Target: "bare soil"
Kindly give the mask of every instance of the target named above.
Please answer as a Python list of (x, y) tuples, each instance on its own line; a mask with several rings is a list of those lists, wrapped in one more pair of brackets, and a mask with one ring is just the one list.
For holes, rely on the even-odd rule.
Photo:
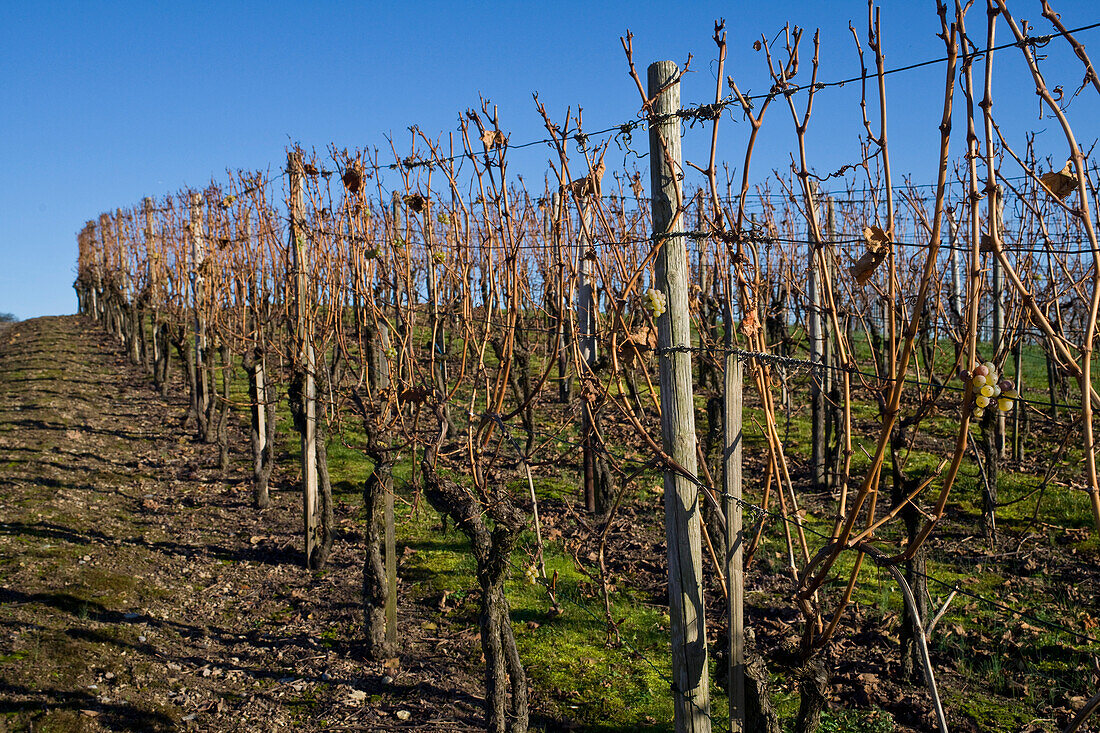
[[(351, 506), (337, 506), (342, 530), (327, 569), (314, 575), (304, 570), (298, 541), (300, 511), (288, 460), (272, 487), (273, 506), (261, 513), (249, 507), (249, 487), (237, 469), (224, 478), (217, 468), (217, 449), (196, 442), (179, 426), (186, 406), (182, 395), (159, 399), (140, 370), (127, 363), (118, 345), (76, 316), (23, 321), (0, 332), (0, 731), (67, 731), (480, 730), (482, 713), (476, 636), (433, 626), (430, 638), (421, 627), (426, 605), (402, 592), (398, 614), (402, 633), (399, 656), (383, 664), (364, 662), (356, 643), (360, 630), (361, 554)], [(247, 446), (247, 436), (235, 435), (236, 446)]]

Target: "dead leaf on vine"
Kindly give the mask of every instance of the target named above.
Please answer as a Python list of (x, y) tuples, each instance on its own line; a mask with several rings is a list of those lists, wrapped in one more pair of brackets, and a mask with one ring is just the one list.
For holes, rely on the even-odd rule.
[(598, 402), (601, 396), (601, 391), (594, 383), (592, 379), (588, 378), (583, 381), (580, 391), (582, 400), (590, 403), (594, 403)]
[(499, 148), (504, 146), (507, 141), (503, 132), (496, 129), (486, 129), (480, 137), (480, 138), (487, 151), (495, 147)]
[(749, 310), (742, 321), (739, 328), (740, 332), (746, 337), (750, 337), (760, 332), (761, 328), (756, 315), (755, 310)]
[(430, 388), (419, 386), (404, 388), (398, 395), (399, 402), (419, 404), (424, 402), (431, 396), (432, 392)]
[(587, 175), (561, 187), (562, 193), (572, 192), (578, 197), (590, 195), (597, 196), (601, 196), (601, 187), (602, 177), (605, 171), (605, 165), (603, 161), (603, 153), (596, 165), (591, 169)]
[(1078, 186), (1078, 181), (1072, 170), (1072, 161), (1067, 161), (1066, 165), (1061, 171), (1055, 172), (1049, 172), (1041, 176), (1040, 180), (1045, 188), (1053, 195), (1062, 201), (1071, 194)]
[(627, 365), (643, 360), (646, 354), (656, 349), (657, 345), (657, 335), (654, 329), (647, 327), (628, 335), (618, 346), (618, 357), (620, 361)]
[(855, 278), (858, 284), (863, 285), (870, 279), (875, 269), (884, 261), (892, 246), (889, 236), (882, 228), (875, 226), (870, 226), (863, 229), (866, 246), (866, 251), (849, 269), (849, 273)]
[(363, 182), (363, 175), (357, 165), (349, 167), (342, 176), (343, 183), (348, 191), (353, 194), (357, 193), (361, 190)]
[(427, 199), (418, 193), (403, 196), (403, 200), (409, 209), (416, 213), (420, 213), (424, 211), (427, 205)]

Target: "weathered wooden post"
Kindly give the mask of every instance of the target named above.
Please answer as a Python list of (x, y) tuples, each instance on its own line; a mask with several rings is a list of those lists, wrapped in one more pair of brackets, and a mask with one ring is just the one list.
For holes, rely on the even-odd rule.
[(195, 397), (194, 402), (197, 423), (202, 438), (204, 417), (207, 413), (210, 399), (206, 365), (207, 342), (205, 320), (205, 282), (203, 273), (205, 262), (205, 239), (202, 212), (203, 195), (194, 191), (190, 197), (191, 279), (192, 283), (194, 340)]
[[(260, 348), (250, 372), (252, 396), (251, 394), (253, 428), (258, 435), (254, 448), (254, 470), (258, 473), (262, 467), (263, 456), (267, 446), (266, 405), (267, 400), (266, 359), (265, 349)], [(244, 248), (252, 248), (252, 229), (250, 212), (246, 211), (240, 234)], [(255, 314), (258, 309), (254, 303), (258, 295), (256, 282), (257, 274), (253, 269), (249, 274), (247, 297), (251, 300), (252, 312)], [(264, 343), (263, 333), (264, 325), (254, 314), (251, 324), (257, 346)]]
[[(1024, 404), (1018, 404), (1012, 414), (1013, 424), (1013, 459), (1020, 462), (1024, 456), (1024, 436), (1026, 432), (1026, 426), (1022, 424), (1022, 416), (1025, 412)], [(1022, 354), (1023, 336), (1019, 335), (1011, 351), (1014, 359), (1014, 379), (1017, 391), (1023, 395), (1023, 385)]]
[[(697, 470), (692, 383), (691, 337), (688, 304), (686, 245), (679, 210), (682, 194), (679, 178), (683, 174), (681, 161), (679, 68), (673, 61), (658, 61), (648, 67), (648, 95), (654, 100), (650, 117), (650, 147), (653, 236), (661, 244), (656, 263), (657, 288), (665, 296), (666, 310), (657, 320), (663, 447), (669, 456), (693, 476)], [(678, 472), (666, 467), (664, 474), (667, 549), (669, 564), (669, 597), (675, 730), (679, 733), (707, 733), (711, 730), (709, 681), (703, 598), (699, 498), (697, 486)]]
[(115, 334), (120, 344), (125, 347), (127, 342), (125, 305), (126, 299), (126, 265), (123, 254), (122, 237), (120, 228), (121, 210), (116, 208), (115, 216), (107, 218), (111, 223), (113, 234), (113, 243), (111, 247), (112, 266), (111, 273), (111, 300), (115, 323)]
[[(592, 372), (597, 360), (597, 349), (596, 334), (597, 328), (596, 269), (595, 252), (589, 240), (590, 235), (591, 217), (587, 199), (579, 197), (581, 207), (581, 222), (578, 252), (580, 256), (579, 268), (580, 274), (576, 318), (578, 330), (578, 346), (585, 371), (583, 383), (588, 383), (593, 379)], [(596, 459), (593, 441), (593, 425), (592, 404), (590, 400), (591, 390), (582, 388), (580, 396), (582, 411), (582, 434), (584, 477), (584, 494), (586, 510), (590, 513), (596, 512)]]
[[(1004, 346), (1004, 305), (1003, 300), (1004, 276), (999, 259), (994, 257), (992, 261), (992, 352), (995, 356), (1000, 355)], [(994, 439), (995, 443), (994, 448), (999, 456), (1003, 458), (1005, 451), (1005, 437), (1006, 429), (1005, 413), (998, 410), (995, 413)]]
[[(445, 394), (447, 374), (446, 370), (447, 348), (444, 314), (442, 304), (440, 281), (437, 268), (445, 264), (448, 241), (444, 235), (442, 250), (436, 248), (432, 210), (432, 200), (425, 197), (425, 207), (422, 213), (422, 228), (426, 253), (425, 264), (428, 276), (428, 290), (429, 330), (431, 334), (429, 361), (431, 365), (433, 388), (440, 394)], [(450, 407), (444, 403), (443, 410), (449, 433), (453, 430)]]
[(85, 245), (87, 249), (90, 274), (90, 281), (88, 285), (88, 299), (89, 315), (94, 319), (99, 320), (98, 282), (99, 278), (99, 272), (95, 242), (95, 222), (91, 220), (86, 222), (83, 234)]
[[(811, 460), (812, 482), (815, 491), (823, 491), (826, 486), (825, 455), (826, 441), (826, 406), (825, 397), (827, 390), (824, 380), (826, 370), (818, 368), (811, 371)], [(809, 308), (808, 318), (809, 334), (810, 361), (815, 364), (824, 364), (825, 339), (822, 312), (823, 297), (821, 291), (823, 279), (815, 244), (810, 242), (807, 237)], [(814, 183), (811, 187), (816, 199), (817, 187)]]
[(123, 239), (123, 213), (121, 208), (116, 208), (115, 227), (116, 250), (119, 256), (120, 284), (120, 296), (119, 304), (122, 330), (121, 335), (126, 348), (128, 358), (131, 364), (137, 365), (140, 360), (136, 311), (136, 297), (133, 286), (133, 274), (131, 270), (131, 261), (128, 255), (131, 239), (127, 236), (125, 245)]
[(109, 283), (108, 279), (111, 267), (109, 244), (106, 237), (109, 221), (109, 217), (105, 214), (100, 214), (97, 232), (99, 247), (99, 258), (97, 270), (97, 288), (99, 292), (99, 305), (101, 316), (101, 324), (107, 333), (111, 334), (114, 325), (109, 292)]
[[(269, 417), (274, 411), (273, 401), (267, 381), (266, 368), (266, 327), (260, 315), (261, 286), (257, 281), (261, 276), (258, 266), (254, 266), (248, 273), (244, 295), (253, 344), (245, 347), (242, 362), (249, 379), (250, 425), (250, 438), (253, 457), (253, 506), (261, 510), (270, 506), (268, 483), (273, 466), (274, 447), (270, 440), (269, 431), (273, 434), (273, 425), (269, 428)], [(243, 220), (239, 224), (239, 235), (246, 250), (252, 247), (251, 212), (246, 209)]]
[[(384, 559), (387, 591), (384, 606), (386, 622), (386, 644), (392, 650), (396, 641), (396, 559), (394, 497), (392, 481), (384, 486), (383, 520), (384, 524)], [(395, 281), (393, 296), (397, 317), (396, 321), (401, 334), (402, 350), (411, 340), (414, 327), (413, 296), (411, 284), (406, 277), (404, 290), (405, 304), (401, 307), (401, 297)], [(391, 214), (394, 233), (394, 247), (399, 240), (406, 249), (410, 246), (404, 235), (410, 225), (405, 215), (402, 196), (394, 190), (391, 202)], [(411, 458), (411, 482), (416, 483), (416, 444), (410, 446)], [(403, 352), (400, 364), (406, 363)], [(398, 373), (405, 367), (399, 366)], [(406, 263), (410, 269), (412, 264)]]
[(157, 277), (159, 272), (157, 264), (160, 256), (160, 250), (154, 243), (155, 231), (153, 221), (153, 201), (151, 197), (145, 197), (143, 201), (143, 209), (145, 224), (145, 242), (147, 273), (147, 299), (152, 307), (150, 326), (150, 343), (152, 353), (151, 357), (154, 371), (160, 360), (160, 349), (164, 347), (159, 338), (158, 330), (159, 312), (158, 308), (159, 302)]
[(304, 424), (301, 434), (301, 462), (306, 566), (311, 568), (311, 561), (319, 544), (318, 485), (316, 431), (317, 407), (314, 354), (312, 346), (306, 265), (305, 239), (302, 223), (304, 205), (302, 187), (303, 166), (301, 153), (295, 150), (288, 152), (287, 171), (289, 178), (289, 213), (294, 292), (292, 319), (294, 331), (295, 357), (302, 378), (301, 395)]
[[(825, 486), (831, 489), (837, 485), (842, 459), (843, 443), (841, 436), (843, 425), (840, 390), (836, 370), (839, 365), (838, 350), (835, 345), (844, 336), (845, 330), (834, 333), (831, 319), (822, 315), (821, 322), (824, 339), (822, 344), (825, 369), (822, 378), (826, 396), (825, 413), (826, 417), (825, 432)], [(837, 231), (835, 201), (831, 195), (826, 197), (826, 241), (823, 248), (823, 259), (827, 277), (823, 282), (837, 283), (837, 258), (836, 247)]]
[[(730, 723), (731, 733), (743, 733), (745, 723), (744, 646), (743, 607), (744, 594), (742, 516), (742, 396), (743, 368), (737, 354), (728, 351), (725, 360), (723, 415), (724, 437), (723, 508), (726, 519), (726, 573), (728, 588), (727, 616), (730, 648), (728, 662)], [(727, 339), (727, 350), (732, 344), (732, 339)]]
[(568, 404), (572, 394), (572, 382), (568, 372), (570, 341), (570, 322), (566, 315), (565, 305), (566, 301), (564, 272), (565, 262), (562, 247), (562, 234), (563, 200), (560, 192), (554, 192), (551, 197), (550, 224), (546, 235), (552, 239), (555, 255), (554, 265), (557, 269), (556, 290), (556, 301), (558, 351), (559, 401), (563, 404)]
[[(398, 268), (395, 269), (392, 299), (395, 310), (397, 330), (401, 335), (401, 350), (405, 350), (405, 344), (411, 337), (414, 320), (414, 316), (412, 312), (413, 300), (411, 284), (405, 277), (403, 288), (398, 286), (397, 280), (401, 279)], [(408, 225), (404, 220), (402, 199), (400, 193), (394, 190), (391, 202), (391, 212), (394, 235), (394, 241), (389, 244), (396, 249), (399, 241), (401, 247), (407, 248), (408, 244), (405, 240), (405, 231)], [(402, 290), (404, 291), (405, 301), (402, 306)], [(404, 364), (404, 352), (399, 363)], [(401, 366), (398, 371), (399, 375), (405, 367)], [(413, 463), (415, 473), (415, 459)]]
[(108, 214), (104, 213), (99, 216), (99, 237), (102, 247), (103, 277), (102, 303), (104, 311), (104, 325), (109, 335), (120, 337), (119, 320), (116, 316), (117, 306), (117, 299), (113, 297), (112, 256), (112, 246), (108, 239), (111, 218)]
[(951, 249), (950, 256), (952, 279), (952, 284), (950, 300), (951, 312), (956, 326), (961, 328), (963, 321), (965, 296), (961, 282), (961, 254), (962, 248), (956, 245), (956, 232), (957, 228), (952, 209), (945, 207), (945, 215), (947, 222), (948, 242)]
[(386, 584), (387, 589), (384, 606), (386, 625), (386, 643), (390, 650), (396, 649), (397, 637), (397, 619), (396, 614), (397, 582), (394, 501), (394, 494), (392, 482), (384, 488), (384, 541)]

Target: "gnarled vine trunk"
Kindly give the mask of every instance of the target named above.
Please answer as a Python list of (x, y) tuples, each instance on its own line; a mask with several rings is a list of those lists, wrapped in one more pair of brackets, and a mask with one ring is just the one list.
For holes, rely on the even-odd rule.
[[(457, 526), (470, 540), (477, 565), (477, 578), (481, 592), (479, 621), (482, 649), (485, 657), (487, 728), (491, 733), (526, 733), (529, 718), (526, 678), (510, 622), (509, 609), (503, 586), (510, 563), (510, 554), (526, 524), (526, 514), (514, 505), (503, 488), (499, 488), (484, 502), (473, 493), (439, 474), (436, 467), (438, 450), (446, 434), (446, 424), (440, 411), (436, 410), (441, 426), (438, 442), (426, 450), (422, 466), (425, 496), (436, 510), (451, 517)], [(491, 529), (484, 517), (492, 520)]]

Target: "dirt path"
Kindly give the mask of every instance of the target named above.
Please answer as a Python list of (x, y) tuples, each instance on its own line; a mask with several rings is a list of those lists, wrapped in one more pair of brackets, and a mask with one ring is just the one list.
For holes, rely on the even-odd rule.
[(260, 731), (283, 730), (478, 730), (481, 719), (479, 684), (469, 665), (478, 658), (469, 640), (422, 636), (423, 604), (407, 597), (399, 610), (405, 635), (397, 668), (361, 661), (356, 643), (362, 623), (356, 595), (361, 579), (354, 509), (340, 505), (337, 519), (342, 532), (327, 570), (313, 577), (301, 568), (297, 539), (298, 495), (278, 479), (273, 486), (273, 507), (261, 514), (251, 508), (242, 456), (224, 479), (216, 468), (216, 448), (194, 442), (179, 425), (186, 405), (179, 395), (160, 400), (140, 371), (127, 364), (117, 345), (76, 316), (24, 321), (0, 332), (0, 730), (38, 731), (163, 730)]

